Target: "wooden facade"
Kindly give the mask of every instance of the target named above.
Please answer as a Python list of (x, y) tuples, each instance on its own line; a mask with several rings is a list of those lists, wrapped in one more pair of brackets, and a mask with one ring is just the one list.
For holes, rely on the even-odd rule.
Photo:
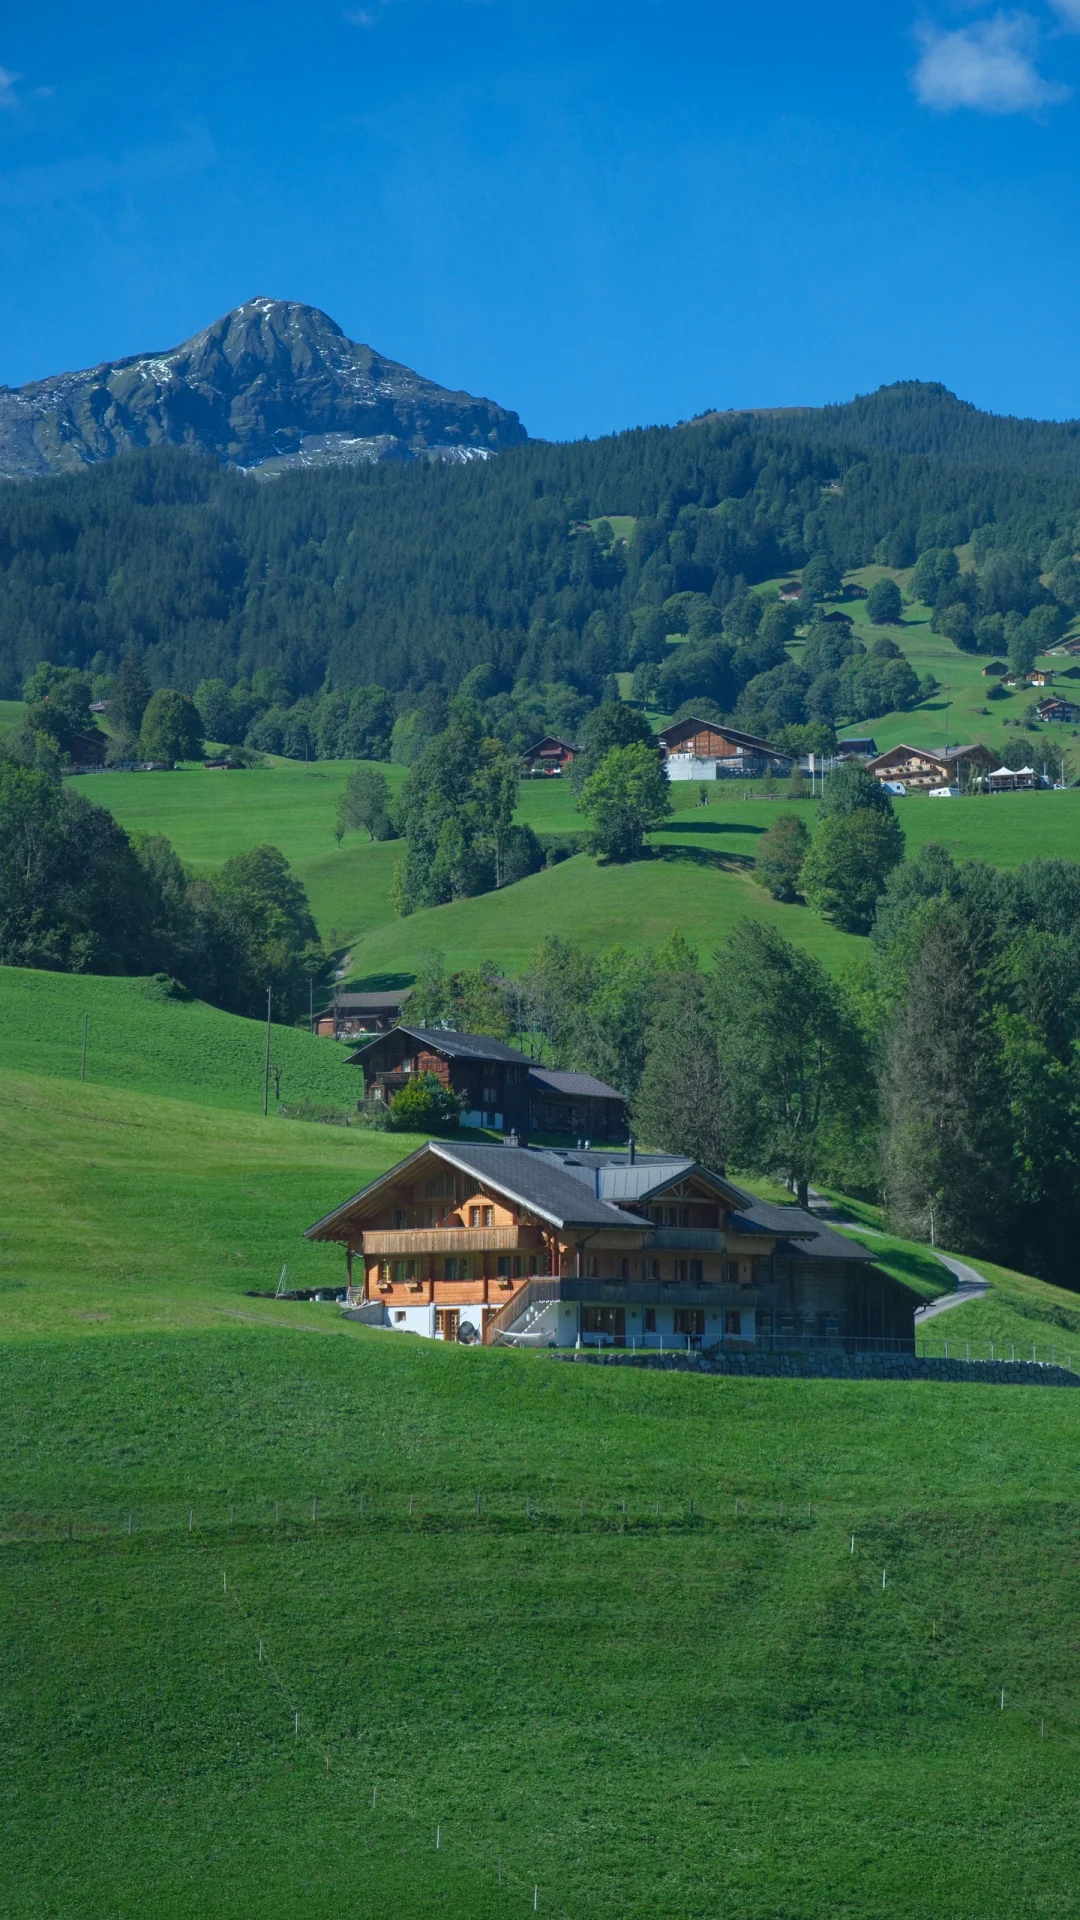
[(348, 1064), (359, 1066), (363, 1072), (366, 1098), (388, 1101), (417, 1074), (433, 1074), (460, 1097), (464, 1124), (526, 1134), (529, 1123), (529, 1059), (519, 1051), (491, 1037), (401, 1025), (369, 1042), (349, 1058)]
[(408, 999), (411, 988), (378, 992), (337, 992), (331, 1004), (317, 1016), (313, 1031), (320, 1036), (346, 1039), (388, 1032), (399, 1022), (403, 1006)]
[(660, 731), (658, 739), (670, 778), (704, 778), (743, 774), (751, 776), (767, 771), (788, 771), (793, 763), (793, 757), (763, 739), (719, 723), (689, 716)]
[(1001, 765), (1000, 759), (982, 743), (941, 750), (903, 745), (895, 746), (867, 763), (867, 769), (881, 781), (896, 781), (916, 791), (958, 784), (961, 777), (996, 771)]
[(347, 1251), (350, 1309), (367, 1322), (444, 1339), (490, 1344), (501, 1339), (541, 1345), (673, 1345), (743, 1350), (826, 1344), (891, 1350), (913, 1346), (915, 1295), (875, 1267), (863, 1249), (839, 1237), (798, 1209), (760, 1203), (706, 1168), (667, 1156), (605, 1155), (520, 1147), (431, 1142), (309, 1230), (310, 1239), (339, 1241)]
[(579, 751), (577, 747), (556, 736), (546, 736), (528, 749), (522, 756), (523, 770), (529, 775), (559, 775), (568, 769)]

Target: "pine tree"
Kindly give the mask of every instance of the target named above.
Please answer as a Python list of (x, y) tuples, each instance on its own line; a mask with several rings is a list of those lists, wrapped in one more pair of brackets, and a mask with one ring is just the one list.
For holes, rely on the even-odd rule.
[(115, 680), (109, 704), (110, 715), (126, 735), (137, 737), (152, 690), (140, 653), (134, 647), (126, 654)]

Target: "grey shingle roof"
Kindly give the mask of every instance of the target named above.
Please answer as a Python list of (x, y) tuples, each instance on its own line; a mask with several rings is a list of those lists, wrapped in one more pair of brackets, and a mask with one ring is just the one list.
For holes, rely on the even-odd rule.
[(610, 1086), (589, 1074), (533, 1067), (529, 1073), (529, 1083), (541, 1090), (549, 1090), (577, 1097), (592, 1097), (622, 1100), (624, 1096)]
[(586, 1177), (580, 1178), (549, 1154), (528, 1149), (491, 1144), (439, 1143), (435, 1150), (450, 1163), (464, 1167), (559, 1225), (615, 1226), (633, 1227), (639, 1223), (609, 1200), (597, 1197), (595, 1175), (582, 1169)]
[(404, 1034), (430, 1049), (444, 1053), (447, 1057), (466, 1058), (530, 1064), (525, 1054), (490, 1036), (462, 1033), (451, 1030), (429, 1029), (399, 1023), (390, 1033), (375, 1036), (367, 1046), (358, 1049), (352, 1060), (360, 1061), (368, 1048), (384, 1044), (397, 1033)]

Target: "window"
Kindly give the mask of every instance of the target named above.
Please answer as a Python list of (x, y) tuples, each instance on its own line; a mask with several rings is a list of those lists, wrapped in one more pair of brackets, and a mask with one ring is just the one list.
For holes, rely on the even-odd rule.
[(674, 1331), (677, 1336), (696, 1338), (701, 1338), (705, 1330), (705, 1312), (700, 1309), (683, 1309), (675, 1309), (674, 1318)]
[(472, 1276), (472, 1263), (470, 1259), (466, 1258), (462, 1258), (458, 1264), (458, 1279), (461, 1281), (469, 1281)]
[(444, 1196), (453, 1196), (453, 1176), (448, 1172), (437, 1174), (426, 1182), (425, 1193), (426, 1198), (436, 1198)]
[(581, 1333), (606, 1336), (617, 1343), (625, 1344), (625, 1309), (620, 1307), (583, 1306), (581, 1310)]
[(497, 1260), (497, 1274), (500, 1279), (511, 1277), (512, 1264), (510, 1256), (499, 1256)]
[(677, 1283), (686, 1283), (688, 1279), (688, 1262), (684, 1259), (677, 1259), (674, 1264), (675, 1279)]
[(616, 1263), (616, 1269), (617, 1277), (621, 1280), (628, 1280), (630, 1276), (630, 1263), (628, 1257), (620, 1256)]
[(725, 1259), (723, 1263), (723, 1280), (725, 1284), (732, 1285), (737, 1284), (739, 1279), (739, 1263), (735, 1260)]
[(523, 1277), (525, 1272), (525, 1264), (522, 1256), (515, 1256), (513, 1260), (513, 1273), (514, 1277), (519, 1278)]
[(393, 1263), (393, 1267), (392, 1276), (394, 1284), (403, 1284), (405, 1279), (405, 1263), (399, 1260)]
[(393, 1216), (393, 1224), (395, 1230), (403, 1230), (406, 1226), (406, 1211), (403, 1209), (395, 1209)]
[(458, 1262), (456, 1258), (446, 1258), (444, 1262), (444, 1278), (446, 1282), (455, 1282), (458, 1277)]
[(585, 1261), (585, 1276), (588, 1278), (598, 1278), (598, 1261), (596, 1255), (587, 1255)]
[(650, 1277), (657, 1282), (661, 1279), (661, 1260), (653, 1258), (650, 1264)]
[(458, 1309), (436, 1309), (435, 1324), (436, 1336), (449, 1341), (457, 1341), (460, 1316)]
[(726, 1309), (724, 1316), (724, 1332), (726, 1336), (741, 1337), (741, 1311), (737, 1309)]
[(703, 1269), (701, 1260), (691, 1260), (689, 1263), (689, 1279), (692, 1284), (700, 1285), (703, 1281)]
[(643, 1321), (645, 1331), (655, 1333), (656, 1329), (656, 1308), (646, 1308), (644, 1311)]
[(491, 1227), (493, 1223), (493, 1208), (489, 1205), (472, 1205), (469, 1210), (469, 1227)]
[(394, 1314), (394, 1319), (396, 1323), (403, 1323), (406, 1319), (406, 1314), (404, 1310), (396, 1310)]

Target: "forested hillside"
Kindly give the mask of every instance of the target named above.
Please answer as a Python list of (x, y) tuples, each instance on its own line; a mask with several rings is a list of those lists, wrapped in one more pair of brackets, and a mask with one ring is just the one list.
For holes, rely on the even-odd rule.
[(382, 685), (401, 697), (436, 682), (452, 691), (477, 664), (490, 664), (500, 685), (560, 683), (595, 701), (612, 672), (663, 657), (665, 638), (687, 609), (665, 604), (695, 594), (701, 638), (740, 591), (819, 558), (841, 571), (875, 561), (909, 567), (923, 552), (963, 544), (980, 528), (983, 550), (1008, 550), (1023, 585), (1018, 610), (1028, 612), (1050, 545), (1072, 552), (1080, 503), (1080, 446), (1073, 429), (980, 416), (937, 388), (911, 387), (778, 425), (749, 415), (714, 416), (676, 428), (639, 429), (595, 442), (523, 445), (475, 466), (412, 465), (295, 472), (261, 483), (188, 452), (162, 448), (120, 457), (78, 475), (9, 486), (0, 492), (0, 698), (15, 696), (40, 659), (110, 676), (133, 646), (143, 655), (152, 683), (192, 691), (205, 679), (248, 680), (259, 668), (280, 674), (293, 698), (324, 688)]

